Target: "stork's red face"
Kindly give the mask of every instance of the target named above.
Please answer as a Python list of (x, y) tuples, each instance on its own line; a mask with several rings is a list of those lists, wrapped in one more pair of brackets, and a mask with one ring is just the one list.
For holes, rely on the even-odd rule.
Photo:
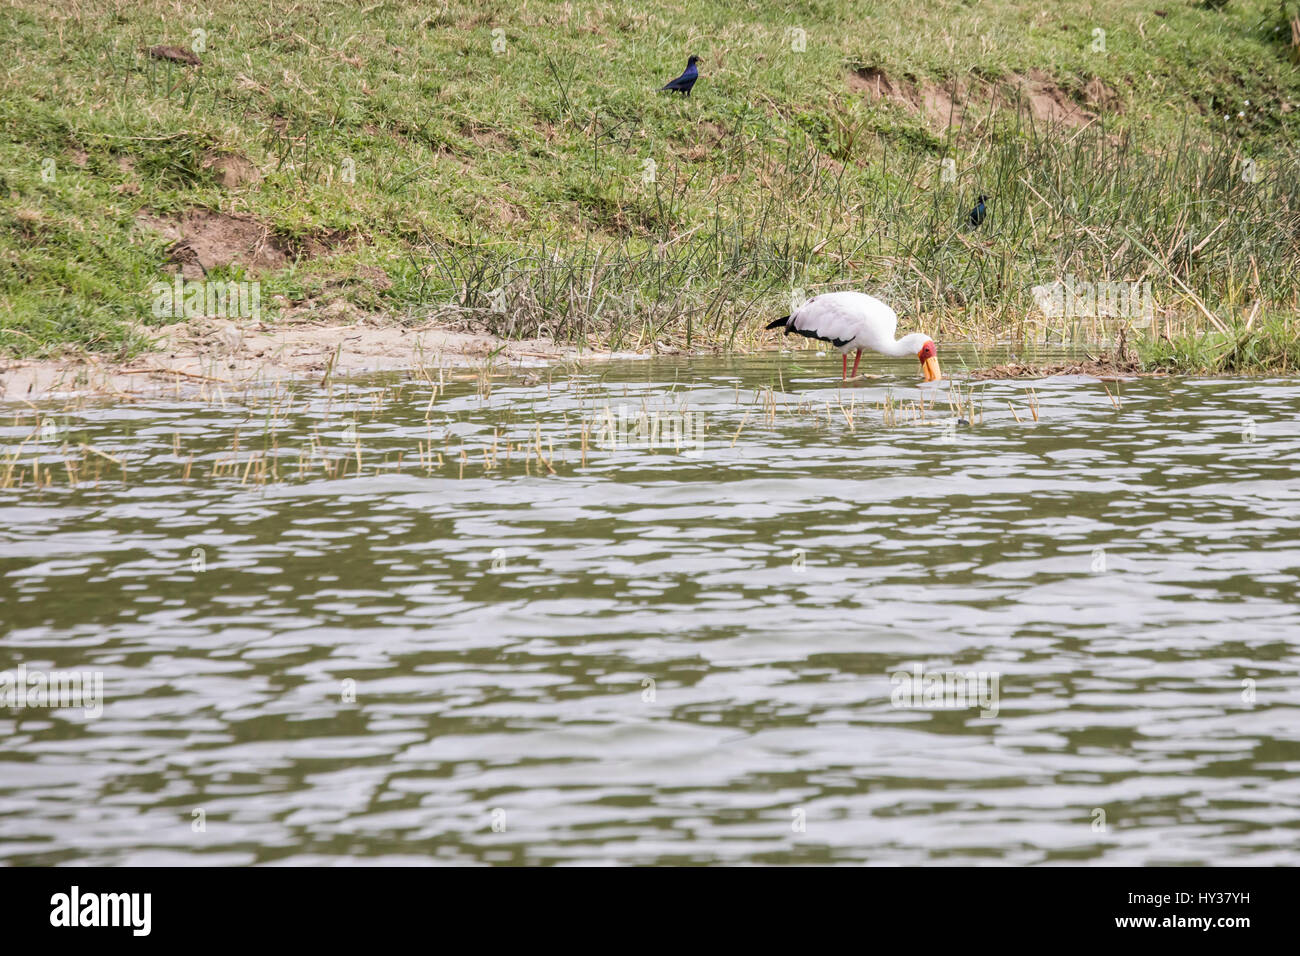
[(942, 375), (937, 358), (937, 349), (933, 340), (926, 342), (917, 354), (922, 367), (924, 380), (928, 382), (941, 380)]

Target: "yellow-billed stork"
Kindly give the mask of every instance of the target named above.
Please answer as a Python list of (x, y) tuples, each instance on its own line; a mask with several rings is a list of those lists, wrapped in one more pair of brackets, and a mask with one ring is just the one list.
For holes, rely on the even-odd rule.
[(790, 314), (767, 325), (767, 329), (785, 328), (786, 334), (794, 333), (828, 342), (842, 353), (843, 378), (848, 379), (847, 355), (851, 351), (857, 351), (852, 373), (856, 376), (863, 349), (869, 349), (884, 355), (897, 357), (915, 355), (920, 362), (925, 382), (942, 379), (935, 342), (925, 333), (914, 333), (895, 340), (897, 316), (893, 309), (880, 300), (862, 293), (847, 291), (823, 294), (810, 299)]

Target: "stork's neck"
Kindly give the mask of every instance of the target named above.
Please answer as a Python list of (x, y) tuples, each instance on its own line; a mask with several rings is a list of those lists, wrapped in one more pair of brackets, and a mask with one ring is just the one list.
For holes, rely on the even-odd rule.
[(918, 351), (918, 347), (914, 347), (911, 336), (907, 336), (890, 343), (886, 343), (882, 353), (888, 356), (895, 357), (902, 357), (913, 355)]
[(913, 333), (891, 343), (887, 342), (881, 352), (886, 355), (896, 357), (916, 356), (925, 345), (931, 341), (928, 335), (921, 333)]

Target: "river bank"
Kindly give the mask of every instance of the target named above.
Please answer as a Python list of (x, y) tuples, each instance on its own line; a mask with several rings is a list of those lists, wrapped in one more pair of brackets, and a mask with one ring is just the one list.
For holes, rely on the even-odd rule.
[(366, 373), (416, 370), (436, 376), (454, 370), (536, 366), (590, 360), (637, 357), (637, 353), (580, 348), (541, 337), (508, 341), (485, 332), (459, 331), (434, 323), (412, 327), (376, 317), (360, 317), (346, 324), (306, 321), (288, 325), (242, 324), (226, 320), (198, 319), (147, 331), (156, 348), (124, 360), (87, 352), (51, 359), (0, 360), (0, 401), (30, 401), (59, 397), (131, 398), (171, 393), (181, 397), (203, 397), (287, 381), (355, 377)]

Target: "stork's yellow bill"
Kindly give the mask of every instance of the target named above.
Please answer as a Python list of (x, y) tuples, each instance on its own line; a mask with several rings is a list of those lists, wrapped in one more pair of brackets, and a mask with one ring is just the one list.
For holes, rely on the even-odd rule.
[(922, 373), (925, 381), (930, 382), (942, 379), (942, 375), (937, 357), (937, 349), (933, 341), (927, 341), (917, 354), (922, 367)]

